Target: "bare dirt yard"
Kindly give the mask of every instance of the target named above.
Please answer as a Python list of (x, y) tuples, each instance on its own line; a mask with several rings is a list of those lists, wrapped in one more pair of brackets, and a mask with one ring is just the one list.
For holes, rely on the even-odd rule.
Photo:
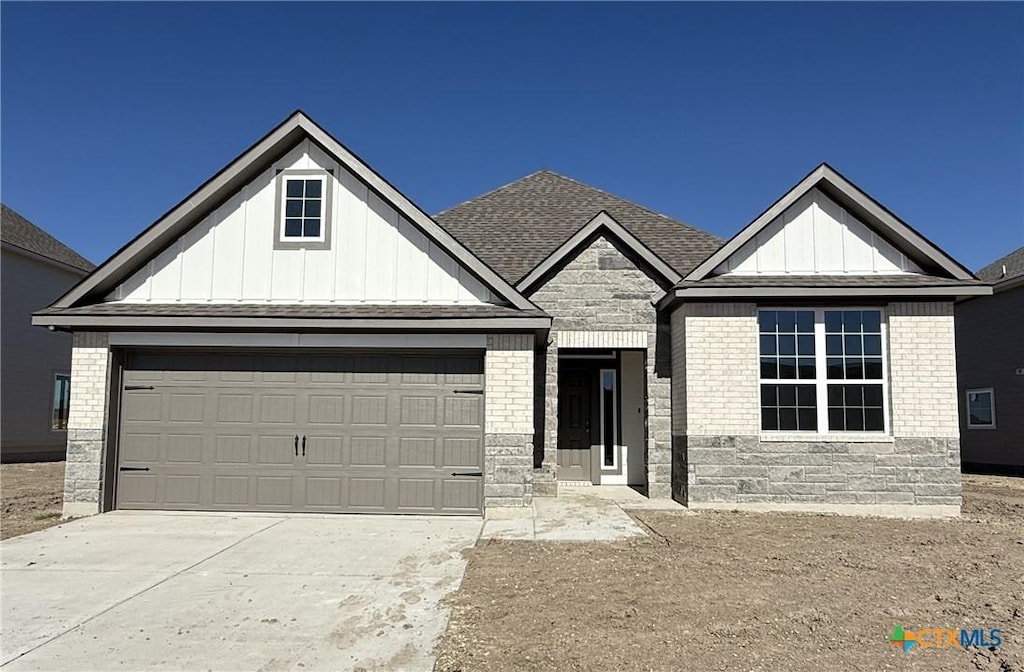
[(64, 462), (0, 464), (0, 538), (7, 538), (47, 528), (60, 522), (63, 494)]
[[(636, 512), (634, 517), (653, 531), (652, 535), (611, 543), (545, 543), (491, 540), (469, 551), (469, 567), (460, 590), (450, 597), (451, 624), (438, 648), (438, 670), (449, 672), (556, 670), (766, 670), (825, 671), (839, 670), (1024, 671), (1024, 479), (965, 475), (963, 517), (958, 520), (902, 520), (832, 516), (722, 512)], [(1002, 630), (1003, 645), (997, 649), (913, 647), (908, 653), (886, 641), (896, 624), (912, 632), (925, 628)]]

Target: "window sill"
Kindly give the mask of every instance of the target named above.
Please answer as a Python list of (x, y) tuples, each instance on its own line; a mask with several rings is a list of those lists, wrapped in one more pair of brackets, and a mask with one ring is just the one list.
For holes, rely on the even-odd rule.
[(894, 443), (894, 437), (888, 434), (880, 433), (783, 433), (761, 433), (759, 437), (761, 442), (804, 442), (827, 443)]

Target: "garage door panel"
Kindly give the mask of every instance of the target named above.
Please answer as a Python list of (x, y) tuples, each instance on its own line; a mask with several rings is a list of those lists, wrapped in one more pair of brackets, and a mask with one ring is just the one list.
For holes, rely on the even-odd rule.
[(249, 490), (250, 484), (250, 477), (246, 475), (217, 474), (212, 477), (213, 495), (211, 503), (214, 508), (244, 508), (250, 504)]
[(344, 441), (342, 436), (319, 436), (307, 435), (307, 451), (305, 461), (307, 465), (322, 465), (341, 466), (344, 462)]
[(247, 435), (231, 435), (217, 434), (215, 441), (216, 448), (215, 455), (215, 465), (249, 464), (252, 460), (252, 446), (254, 442), (254, 437)]
[(387, 437), (381, 436), (351, 436), (348, 466), (374, 466), (385, 467), (386, 461)]
[(257, 464), (264, 465), (293, 465), (297, 441), (296, 435), (265, 435), (258, 438), (259, 446)]
[(357, 426), (387, 426), (387, 415), (388, 399), (386, 395), (353, 395), (352, 400), (352, 415), (351, 424)]
[(204, 434), (168, 434), (166, 438), (166, 449), (165, 458), (168, 463), (186, 463), (201, 464), (204, 452), (203, 448), (205, 438)]
[(422, 354), (383, 355), (283, 354), (131, 354), (123, 376), (126, 388), (135, 385), (151, 389), (126, 389), (123, 393), (119, 452), (121, 467), (150, 470), (118, 472), (117, 499), (119, 507), (218, 510), (445, 513), (480, 513), (482, 497), (481, 478), (451, 479), (453, 470), (475, 473), (483, 470), (483, 394), (464, 394), (482, 389), (483, 363), (480, 355)]

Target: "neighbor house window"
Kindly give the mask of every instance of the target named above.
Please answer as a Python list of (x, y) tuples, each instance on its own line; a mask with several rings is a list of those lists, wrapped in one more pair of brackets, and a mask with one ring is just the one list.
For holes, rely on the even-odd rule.
[(302, 244), (315, 243), (326, 243), (328, 239), (331, 176), (323, 170), (294, 170), (282, 172), (278, 177), (278, 242), (285, 244), (298, 243)]
[(994, 390), (990, 388), (979, 389), (967, 390), (966, 395), (968, 428), (995, 428)]
[(66, 374), (55, 374), (54, 381), (51, 415), (51, 426), (53, 430), (66, 430), (69, 412), (70, 396), (70, 376)]
[(800, 431), (837, 432), (886, 431), (886, 379), (883, 346), (881, 310), (876, 309), (774, 309), (759, 311), (761, 402), (762, 431)]

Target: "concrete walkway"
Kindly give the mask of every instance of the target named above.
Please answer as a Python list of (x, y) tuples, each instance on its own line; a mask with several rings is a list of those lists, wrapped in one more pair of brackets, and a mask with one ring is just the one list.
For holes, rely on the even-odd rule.
[(650, 500), (628, 486), (568, 486), (560, 484), (557, 498), (535, 497), (532, 508), (517, 510), (500, 510), (488, 515), (481, 535), (482, 539), (496, 538), (519, 540), (558, 541), (609, 541), (646, 534), (625, 511), (631, 509), (651, 509), (685, 511), (685, 507), (671, 500)]
[(465, 564), (460, 551), (477, 542), (482, 520), (474, 518), (371, 516), (276, 516), (256, 514), (148, 514), (124, 512), (88, 518), (2, 542), (2, 660), (4, 670), (208, 670), (431, 670), (433, 648), (448, 620), (440, 598), (459, 587)]

